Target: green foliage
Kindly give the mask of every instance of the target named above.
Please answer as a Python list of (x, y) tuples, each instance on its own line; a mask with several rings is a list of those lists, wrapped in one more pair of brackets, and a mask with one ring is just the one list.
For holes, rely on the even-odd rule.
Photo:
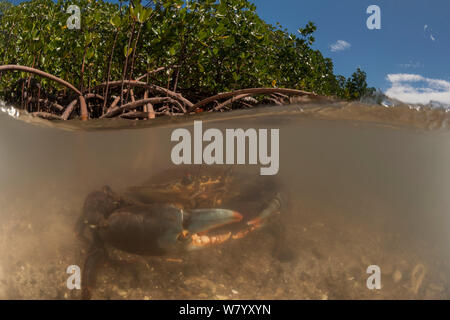
[(4, 0), (0, 0), (0, 20), (1, 18), (4, 14), (5, 11), (9, 9), (12, 5), (10, 2)]
[[(125, 58), (133, 59), (134, 75), (140, 75), (162, 66), (168, 67), (168, 71), (156, 74), (153, 79), (156, 83), (173, 85), (178, 78), (178, 87), (187, 97), (208, 95), (240, 88), (277, 86), (312, 91), (320, 94), (337, 96), (349, 99), (358, 99), (364, 95), (367, 89), (365, 73), (358, 69), (350, 79), (334, 75), (332, 61), (310, 47), (316, 39), (312, 36), (317, 27), (311, 22), (294, 34), (266, 23), (256, 14), (256, 6), (247, 0), (153, 0), (153, 6), (146, 8), (137, 0), (122, 6), (99, 0), (32, 0), (15, 6), (0, 2), (0, 63), (5, 64), (19, 64), (38, 68), (84, 88), (92, 87), (107, 80), (109, 58), (113, 47), (113, 41), (117, 32), (117, 41), (113, 52), (110, 79), (121, 80)], [(69, 16), (65, 11), (70, 4), (81, 7), (81, 30), (67, 30), (66, 21)], [(8, 73), (3, 76), (0, 83), (0, 91), (9, 84), (24, 75)], [(58, 91), (51, 84), (43, 81), (44, 87), (48, 90)], [(138, 44), (134, 51), (134, 40), (128, 48), (129, 38), (138, 39)], [(86, 66), (84, 75), (80, 72), (84, 62)], [(140, 31), (140, 37), (135, 36)]]
[(366, 81), (366, 73), (359, 68), (357, 68), (357, 71), (353, 73), (351, 77), (346, 81), (345, 86), (345, 98), (352, 100), (358, 100), (365, 96), (371, 94), (376, 90), (373, 88), (368, 88)]

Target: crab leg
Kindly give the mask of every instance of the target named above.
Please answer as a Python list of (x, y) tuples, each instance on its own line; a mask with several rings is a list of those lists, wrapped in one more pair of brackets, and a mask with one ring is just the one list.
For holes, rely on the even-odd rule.
[(94, 243), (91, 248), (85, 261), (84, 266), (82, 273), (82, 300), (91, 300), (91, 292), (95, 284), (97, 276), (98, 267), (102, 264), (107, 260), (108, 256), (107, 252), (103, 245)]

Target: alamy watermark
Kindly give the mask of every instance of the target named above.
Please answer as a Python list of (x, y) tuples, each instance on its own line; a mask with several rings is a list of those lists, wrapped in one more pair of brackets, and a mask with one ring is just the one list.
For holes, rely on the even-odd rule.
[(80, 290), (81, 288), (81, 270), (79, 266), (75, 265), (71, 265), (66, 269), (66, 273), (70, 274), (66, 282), (66, 285), (69, 290), (71, 290), (75, 289)]
[[(376, 265), (370, 265), (365, 272), (370, 275), (366, 281), (366, 285), (369, 290), (381, 290), (381, 268)], [(71, 265), (67, 267), (66, 273), (70, 274), (66, 282), (66, 285), (69, 290), (75, 290), (73, 289), (81, 290), (81, 270), (79, 266), (75, 265)], [(420, 284), (423, 278), (424, 272), (421, 272), (421, 277)], [(418, 289), (415, 290), (418, 291)]]
[(381, 29), (381, 10), (379, 6), (377, 5), (371, 5), (367, 8), (366, 13), (371, 15), (367, 18), (366, 24), (368, 29), (371, 30), (377, 29), (377, 30)]
[[(171, 154), (172, 162), (177, 165), (185, 164), (230, 165), (239, 164), (262, 165), (260, 172), (261, 175), (276, 175), (279, 170), (279, 129), (235, 129), (226, 129), (225, 134), (219, 129), (211, 128), (203, 132), (203, 128), (202, 121), (194, 121), (193, 136), (189, 130), (182, 128), (176, 129), (172, 132), (171, 139), (172, 142), (178, 142), (173, 148)], [(204, 148), (203, 147), (203, 142), (209, 142)], [(269, 134), (270, 136), (270, 151), (269, 148)]]
[[(381, 8), (377, 5), (371, 5), (367, 8), (366, 13), (370, 15), (367, 19), (366, 25), (369, 30), (377, 30), (381, 29)], [(71, 14), (66, 23), (67, 28), (70, 30), (76, 29), (77, 30), (81, 29), (81, 12), (80, 8), (76, 5), (71, 5), (67, 8), (66, 13)]]
[(66, 13), (71, 14), (71, 15), (67, 20), (66, 24), (67, 28), (71, 30), (75, 29), (77, 30), (81, 29), (81, 11), (79, 7), (75, 5), (70, 5), (67, 9)]
[(371, 274), (368, 278), (366, 282), (366, 285), (369, 290), (373, 290), (375, 289), (380, 290), (381, 288), (381, 268), (376, 265), (372, 265), (367, 268), (366, 272), (367, 274)]

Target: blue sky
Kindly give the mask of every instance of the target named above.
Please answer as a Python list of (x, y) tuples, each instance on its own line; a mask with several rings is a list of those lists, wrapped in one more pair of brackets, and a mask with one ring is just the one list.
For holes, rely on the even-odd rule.
[[(367, 72), (369, 85), (379, 88), (397, 98), (411, 102), (425, 103), (429, 100), (437, 100), (450, 104), (450, 0), (318, 0), (314, 1), (304, 0), (255, 0), (257, 11), (264, 20), (272, 24), (279, 22), (293, 33), (309, 21), (313, 21), (318, 28), (315, 34), (316, 41), (314, 47), (333, 60), (336, 73), (349, 76), (358, 66)], [(378, 5), (381, 10), (381, 30), (369, 30), (365, 24), (369, 15), (365, 12), (370, 5)], [(349, 43), (345, 49), (340, 51), (332, 51), (331, 46), (340, 40)]]

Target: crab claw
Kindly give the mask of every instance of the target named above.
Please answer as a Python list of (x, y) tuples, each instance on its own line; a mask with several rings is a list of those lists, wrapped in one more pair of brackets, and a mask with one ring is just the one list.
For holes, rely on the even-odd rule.
[(242, 215), (235, 211), (224, 209), (192, 209), (189, 214), (186, 221), (188, 230), (193, 233), (199, 233), (203, 231), (208, 231), (232, 223), (238, 222), (242, 220)]
[(275, 197), (270, 201), (265, 209), (261, 211), (261, 212), (258, 217), (254, 219), (247, 222), (247, 225), (252, 226), (260, 227), (264, 225), (270, 217), (279, 212), (281, 208), (284, 201), (282, 195), (278, 192)]
[(216, 245), (227, 241), (231, 236), (231, 232), (220, 234), (211, 235), (207, 234), (210, 231), (232, 223), (240, 222), (243, 218), (241, 214), (235, 211), (224, 209), (193, 209), (195, 210), (190, 210), (186, 217), (184, 224), (184, 236), (189, 239), (189, 243), (187, 246), (188, 250), (199, 249), (209, 245)]
[(246, 236), (250, 233), (265, 226), (268, 221), (276, 214), (279, 213), (282, 207), (285, 200), (281, 194), (277, 193), (276, 195), (259, 214), (256, 218), (253, 219), (246, 222), (248, 228), (240, 231), (232, 235), (232, 239), (240, 239)]

